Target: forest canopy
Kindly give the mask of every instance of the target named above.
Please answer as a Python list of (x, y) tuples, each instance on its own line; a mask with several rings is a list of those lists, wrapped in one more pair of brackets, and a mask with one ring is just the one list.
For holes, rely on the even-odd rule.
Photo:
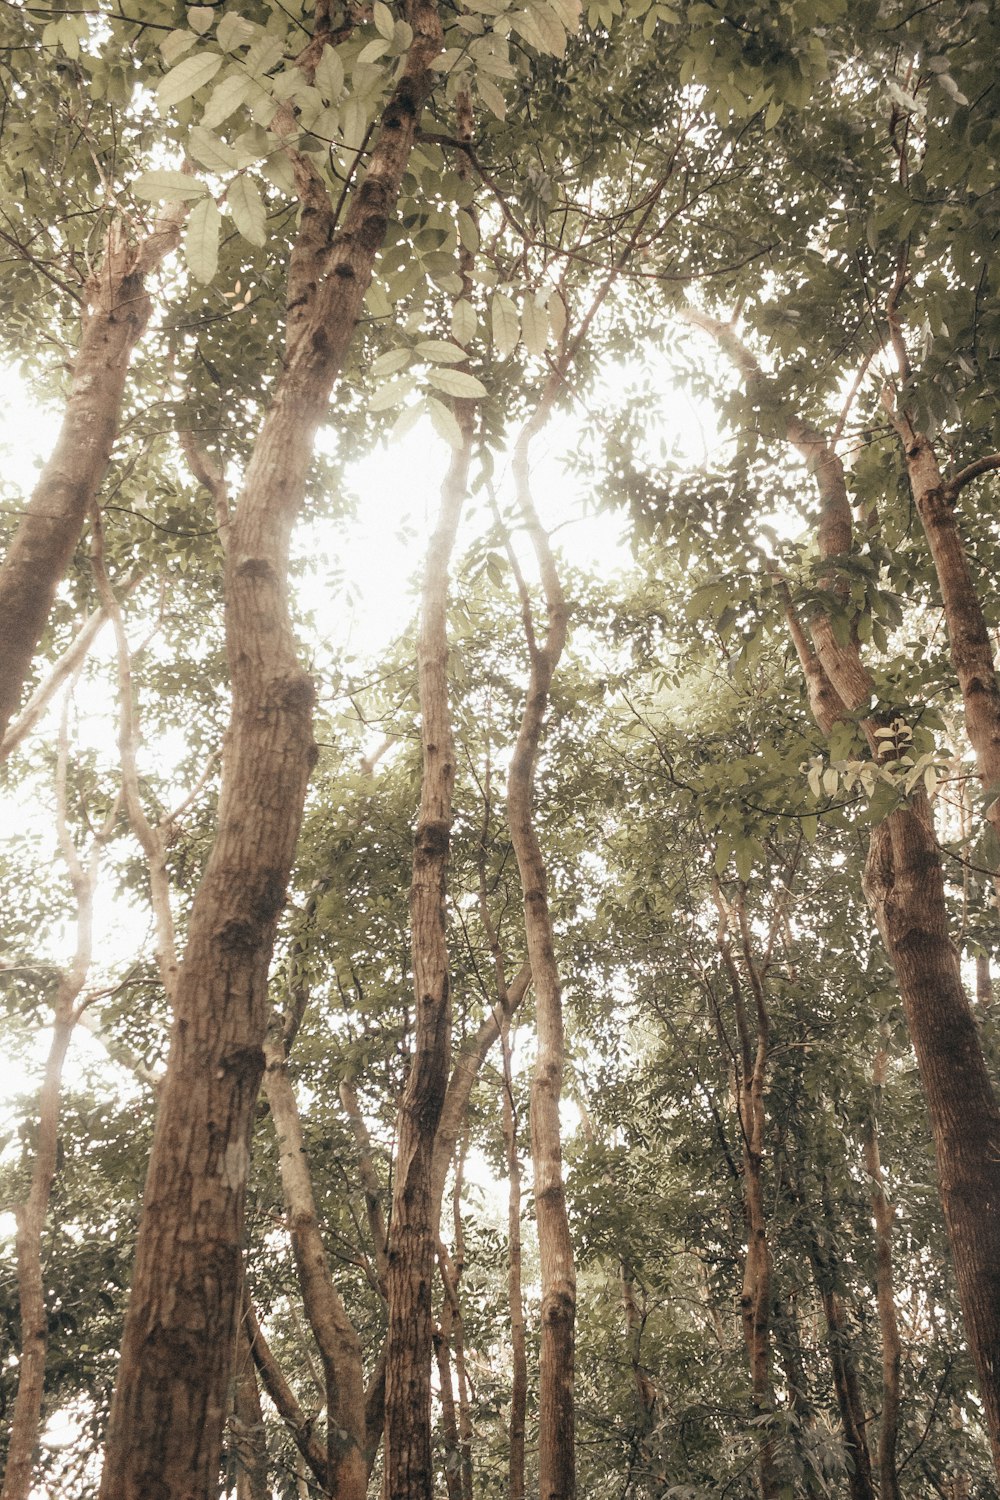
[(0, 499), (0, 880), (2, 1500), (311, 1500), (823, 1500), (982, 1500), (1000, 1494), (1000, 1035), (994, 989), (1000, 844), (999, 319), (995, 249), (1000, 231), (1000, 10), (980, 0), (96, 0), (53, 6), (0, 7), (0, 362), (38, 421), (13, 439)]

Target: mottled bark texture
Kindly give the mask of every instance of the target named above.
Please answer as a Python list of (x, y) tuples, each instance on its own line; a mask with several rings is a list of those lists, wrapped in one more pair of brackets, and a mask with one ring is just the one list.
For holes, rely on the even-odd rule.
[[(950, 937), (941, 861), (928, 800), (920, 789), (873, 831), (864, 887), (896, 975), (928, 1107), (936, 1152), (940, 1193), (970, 1351), (975, 1365), (995, 1463), (1000, 1474), (1000, 1109), (986, 1065), (974, 1017), (961, 978), (959, 957)], [(819, 612), (810, 620), (811, 644), (788, 604), (792, 638), (807, 678), (810, 702), (820, 728), (828, 733), (839, 718), (863, 713), (873, 702), (873, 683), (854, 639), (844, 645), (836, 639), (828, 618)], [(804, 456), (815, 478), (821, 505), (819, 548), (832, 567), (828, 586), (837, 591), (836, 562), (851, 546), (851, 513), (844, 471), (832, 440), (785, 411), (785, 436)], [(758, 364), (729, 326), (698, 313), (690, 319), (712, 333), (748, 379), (763, 380)], [(875, 724), (869, 719), (863, 723), (876, 754)]]
[(896, 1458), (900, 1412), (902, 1348), (894, 1295), (892, 1241), (893, 1209), (886, 1193), (879, 1143), (877, 1109), (885, 1077), (886, 1053), (879, 1052), (873, 1087), (874, 1097), (864, 1137), (864, 1159), (869, 1178), (876, 1237), (876, 1294), (882, 1346), (882, 1395), (878, 1450), (879, 1500), (901, 1500)]
[[(182, 210), (174, 208), (158, 220), (151, 234), (135, 246), (117, 226), (110, 232), (100, 266), (85, 286), (81, 336), (62, 422), (52, 453), (23, 512), (0, 571), (0, 743), (15, 712), (59, 584), (67, 570), (86, 517), (105, 476), (117, 430), (131, 356), (148, 323), (153, 305), (146, 290), (146, 279), (179, 242)], [(13, 744), (2, 744), (1, 754), (8, 754)]]
[(268, 968), (294, 853), (314, 748), (311, 731), (312, 683), (299, 664), (287, 606), (287, 556), (290, 533), (303, 499), (316, 430), (327, 413), (330, 391), (347, 353), (432, 81), (429, 65), (442, 46), (436, 6), (416, 0), (405, 8), (415, 39), (374, 138), (367, 176), (352, 197), (337, 232), (326, 188), (301, 160), (295, 165), (304, 209), (290, 262), (287, 355), (259, 434), (229, 530), (225, 561), (226, 633), (233, 695), (215, 840), (190, 916), (188, 943), (176, 990), (170, 1055), (157, 1118), (101, 1487), (102, 1500), (210, 1500), (216, 1491), (236, 1317), (249, 1139), (264, 1060)]
[(456, 415), (465, 441), (454, 453), (442, 490), (440, 516), (427, 553), (418, 644), (419, 695), (422, 720), (423, 777), (413, 856), (410, 908), (415, 1011), (413, 1053), (400, 1107), (386, 1278), (388, 1321), (385, 1396), (385, 1468), (389, 1494), (396, 1500), (432, 1500), (434, 1484), (431, 1444), (432, 1291), (441, 1212), (434, 1190), (435, 1142), (445, 1100), (450, 1062), (451, 1015), (446, 927), (446, 882), (455, 769), (447, 678), (447, 607), (450, 558), (468, 483), (474, 413), (467, 403), (456, 403)]
[(277, 1138), (280, 1174), (297, 1275), (305, 1311), (322, 1363), (327, 1416), (327, 1488), (339, 1500), (365, 1500), (368, 1475), (366, 1444), (364, 1371), (361, 1344), (332, 1277), (324, 1247), (293, 1085), (289, 1074), (280, 1022), (272, 1023), (265, 1042), (266, 1073), (264, 1086)]
[(534, 781), (552, 679), (567, 638), (567, 606), (547, 536), (542, 529), (530, 492), (530, 442), (548, 414), (544, 400), (522, 430), (515, 448), (513, 467), (521, 517), (539, 565), (549, 624), (543, 642), (536, 638), (526, 591), (522, 589), (530, 672), (526, 699), (508, 777), (508, 821), (522, 887), (526, 940), (536, 1000), (537, 1054), (531, 1087), (530, 1120), (541, 1277), (541, 1330), (539, 1372), (539, 1432), (538, 1465), (540, 1500), (573, 1500), (575, 1493), (574, 1381), (576, 1278), (563, 1181), (559, 1111), (564, 1055), (561, 978), (555, 956), (545, 865), (534, 822)]

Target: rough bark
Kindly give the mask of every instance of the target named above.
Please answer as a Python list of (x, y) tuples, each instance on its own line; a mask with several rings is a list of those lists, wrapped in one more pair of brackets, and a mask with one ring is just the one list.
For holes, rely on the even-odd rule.
[(236, 1317), (249, 1139), (264, 1060), (262, 1046), (267, 1020), (267, 973), (292, 862), (314, 750), (311, 731), (312, 683), (299, 664), (286, 599), (288, 541), (303, 498), (316, 430), (326, 414), (330, 392), (348, 349), (432, 82), (429, 64), (441, 49), (441, 29), (435, 5), (415, 0), (405, 10), (415, 36), (404, 68), (380, 121), (364, 182), (353, 195), (336, 234), (326, 188), (305, 176), (300, 230), (290, 263), (286, 361), (253, 451), (229, 533), (225, 559), (227, 649), (232, 682), (232, 713), (224, 760), (216, 839), (191, 913), (188, 943), (177, 987), (170, 1057), (160, 1100), (101, 1488), (102, 1500), (209, 1500), (216, 1487)]
[[(763, 1171), (766, 1130), (764, 1095), (769, 1053), (770, 1023), (761, 975), (750, 948), (743, 890), (736, 899), (745, 970), (754, 996), (755, 1024), (751, 1031), (739, 968), (733, 953), (730, 935), (731, 912), (717, 881), (713, 890), (720, 916), (718, 947), (731, 984), (738, 1042), (734, 1086), (743, 1149), (741, 1182), (747, 1241), (740, 1301), (742, 1328), (749, 1366), (754, 1417), (760, 1419), (773, 1414), (775, 1402), (771, 1376), (771, 1313), (773, 1270), (764, 1194)], [(775, 1459), (775, 1435), (769, 1424), (758, 1427), (758, 1484), (761, 1500), (774, 1500), (781, 1490)]]
[(539, 1500), (572, 1500), (575, 1495), (574, 1385), (576, 1279), (563, 1182), (559, 1112), (564, 1054), (561, 978), (555, 956), (544, 860), (534, 824), (534, 783), (540, 743), (553, 676), (567, 637), (567, 608), (551, 550), (534, 506), (529, 483), (530, 443), (548, 413), (544, 399), (518, 437), (513, 463), (521, 516), (538, 560), (548, 617), (547, 635), (541, 644), (535, 636), (526, 590), (521, 589), (531, 670), (526, 699), (508, 778), (508, 820), (522, 887), (527, 948), (536, 998), (537, 1054), (531, 1087), (530, 1116), (534, 1189), (541, 1269), (541, 1339), (539, 1373)]
[(338, 1500), (366, 1500), (367, 1478), (364, 1371), (361, 1345), (331, 1275), (320, 1228), (294, 1090), (289, 1074), (279, 1025), (271, 1025), (265, 1044), (266, 1072), (264, 1086), (277, 1137), (279, 1152), (279, 1167), (298, 1280), (308, 1323), (316, 1342), (322, 1364), (327, 1413), (327, 1485)]
[(12, 1416), (2, 1490), (2, 1500), (29, 1500), (41, 1422), (48, 1336), (48, 1325), (44, 1294), (42, 1242), (57, 1162), (59, 1113), (62, 1071), (73, 1028), (72, 1000), (67, 1005), (61, 996), (57, 1003), (52, 1035), (39, 1102), (38, 1139), (28, 1198), (16, 1207), (16, 1244), (20, 1334), (17, 1392)]
[[(895, 972), (926, 1097), (935, 1145), (940, 1192), (970, 1351), (977, 1373), (995, 1465), (1000, 1474), (1000, 1108), (988, 1073), (973, 1014), (962, 982), (958, 955), (951, 941), (940, 856), (926, 795), (918, 790), (873, 831), (864, 885)], [(855, 640), (841, 645), (823, 615), (811, 620), (813, 651), (801, 628), (791, 634), (808, 681), (810, 701), (821, 728), (827, 733), (839, 717), (862, 712), (872, 701), (872, 683)], [(820, 551), (832, 563), (849, 548), (851, 515), (843, 470), (832, 441), (821, 436), (812, 467), (821, 498)], [(758, 364), (729, 325), (696, 313), (691, 320), (711, 333), (748, 378), (762, 379)], [(795, 413), (785, 413), (787, 439), (802, 450), (804, 435)], [(871, 722), (866, 723), (870, 742), (876, 743)], [(990, 699), (984, 680), (981, 707)], [(951, 481), (956, 494), (964, 475)]]
[(184, 209), (174, 206), (158, 219), (151, 233), (137, 245), (130, 243), (119, 225), (109, 233), (102, 262), (84, 288), (82, 329), (62, 424), (52, 453), (25, 508), (0, 569), (0, 639), (5, 645), (0, 667), (0, 742), (15, 712), (59, 584), (79, 540), (88, 509), (94, 501), (106, 473), (118, 425), (127, 375), (132, 355), (149, 322), (153, 304), (146, 290), (147, 278), (178, 243)]
[(503, 1055), (503, 1125), (508, 1177), (508, 1299), (511, 1330), (511, 1403), (509, 1425), (508, 1500), (525, 1500), (525, 1457), (527, 1390), (526, 1328), (522, 1289), (521, 1217), (521, 1171), (517, 1140), (517, 1119), (514, 1103), (510, 1048), (509, 1017), (505, 1016), (501, 1032)]
[(448, 1082), (451, 1024), (448, 953), (445, 928), (446, 880), (455, 769), (447, 679), (447, 606), (450, 557), (468, 485), (473, 414), (467, 403), (456, 403), (456, 413), (465, 441), (454, 453), (442, 491), (440, 517), (427, 552), (418, 647), (419, 696), (422, 719), (423, 775), (414, 849), (410, 909), (415, 1008), (413, 1053), (400, 1107), (386, 1278), (388, 1321), (385, 1397), (385, 1458), (388, 1492), (397, 1500), (432, 1500), (431, 1404), (432, 1290), (440, 1223), (435, 1218), (434, 1147)]
[(896, 1461), (900, 1406), (900, 1386), (902, 1350), (894, 1297), (892, 1243), (893, 1210), (886, 1193), (880, 1155), (876, 1107), (884, 1081), (885, 1053), (879, 1053), (874, 1084), (875, 1098), (865, 1132), (864, 1151), (865, 1166), (871, 1182), (871, 1195), (876, 1237), (876, 1294), (882, 1346), (882, 1396), (878, 1451), (879, 1490), (880, 1500), (901, 1500)]
[(237, 1468), (236, 1500), (270, 1500), (271, 1494), (269, 1482), (266, 1437), (256, 1372), (245, 1329), (241, 1321), (238, 1331), (233, 1386), (233, 1409), (230, 1426)]
[(846, 1318), (840, 1298), (835, 1289), (833, 1268), (820, 1246), (814, 1227), (810, 1225), (808, 1231), (809, 1254), (827, 1328), (827, 1342), (831, 1363), (834, 1385), (848, 1463), (848, 1483), (851, 1500), (876, 1500), (867, 1435), (867, 1422)]
[(961, 978), (959, 958), (949, 934), (939, 854), (926, 798), (918, 797), (895, 811), (873, 832), (865, 879), (866, 893), (895, 968), (929, 1110), (935, 1146), (939, 1184), (970, 1352), (976, 1367), (995, 1462), (1000, 1473), (1000, 1108), (986, 1067), (978, 1031)]

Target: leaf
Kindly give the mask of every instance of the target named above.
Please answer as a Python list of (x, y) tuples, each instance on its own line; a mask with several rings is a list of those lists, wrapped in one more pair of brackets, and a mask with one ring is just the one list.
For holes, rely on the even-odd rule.
[(406, 348), (398, 348), (387, 351), (376, 358), (372, 365), (372, 374), (379, 379), (392, 375), (406, 367), (412, 359), (413, 351)]
[(541, 355), (544, 351), (548, 341), (549, 319), (546, 310), (540, 306), (536, 297), (526, 295), (522, 312), (523, 335), (525, 347), (530, 354)]
[(375, 0), (373, 7), (373, 20), (377, 30), (384, 39), (390, 43), (393, 39), (395, 23), (390, 7), (381, 0)]
[(463, 346), (467, 345), (474, 336), (476, 332), (478, 321), (476, 313), (470, 302), (464, 298), (455, 303), (451, 317), (451, 330), (454, 338)]
[(325, 45), (315, 75), (315, 85), (324, 99), (331, 103), (339, 99), (344, 87), (345, 77), (343, 65), (337, 52), (331, 45)]
[(454, 344), (443, 340), (425, 340), (418, 343), (415, 347), (415, 353), (421, 358), (435, 363), (454, 364), (461, 362), (466, 356), (465, 351)]
[(460, 450), (464, 445), (464, 436), (457, 420), (451, 410), (435, 397), (428, 397), (426, 402), (428, 413), (435, 429), (453, 449)]
[(172, 67), (194, 44), (197, 39), (194, 33), (186, 28), (180, 28), (169, 33), (167, 37), (160, 43), (160, 51), (164, 62), (168, 68)]
[(472, 399), (486, 396), (488, 393), (486, 388), (478, 378), (464, 371), (446, 368), (431, 370), (427, 377), (430, 383), (453, 397)]
[(241, 235), (253, 245), (262, 246), (266, 243), (266, 216), (265, 209), (257, 183), (245, 175), (235, 179), (227, 191), (226, 200), (234, 222)]
[(460, 241), (464, 249), (471, 254), (475, 254), (479, 248), (480, 240), (478, 226), (470, 214), (465, 210), (459, 210), (457, 217), (457, 224)]
[(413, 375), (406, 375), (384, 382), (375, 391), (368, 404), (369, 412), (378, 412), (402, 403), (415, 387), (415, 381)]
[(223, 59), (219, 53), (200, 52), (183, 59), (162, 78), (156, 90), (157, 104), (161, 114), (165, 114), (173, 107), (186, 99), (210, 82), (222, 65)]
[(237, 108), (246, 100), (253, 86), (252, 80), (242, 71), (230, 75), (217, 84), (208, 101), (202, 119), (202, 124), (208, 128), (213, 128), (222, 123)]
[(491, 309), (491, 321), (493, 340), (496, 355), (502, 360), (507, 358), (517, 345), (520, 333), (520, 326), (517, 311), (513, 302), (505, 293), (496, 292), (492, 300)]
[(194, 278), (201, 283), (212, 282), (218, 267), (218, 257), (221, 222), (221, 216), (214, 200), (209, 195), (196, 204), (190, 213), (184, 239), (184, 251), (186, 262)]
[(210, 6), (193, 6), (188, 9), (186, 18), (190, 28), (199, 35), (205, 34), (211, 27), (215, 18), (214, 9)]
[(226, 172), (234, 170), (240, 165), (237, 154), (230, 145), (203, 126), (196, 126), (191, 130), (188, 141), (188, 151), (191, 156), (209, 171), (218, 172)]
[(822, 774), (822, 786), (824, 791), (828, 797), (833, 797), (836, 793), (838, 788), (839, 780), (838, 772), (832, 767), (827, 767)]
[(554, 290), (549, 299), (547, 308), (552, 335), (557, 345), (561, 342), (567, 325), (567, 311), (565, 302), (559, 290)]
[(202, 197), (208, 192), (207, 186), (200, 180), (178, 170), (162, 169), (141, 174), (132, 185), (134, 195), (146, 201), (192, 201)]
[(503, 95), (498, 87), (491, 80), (480, 73), (476, 79), (476, 88), (482, 103), (501, 121), (506, 120), (507, 106)]
[(234, 11), (228, 11), (219, 22), (216, 35), (219, 44), (227, 53), (250, 43), (256, 34), (255, 25)]

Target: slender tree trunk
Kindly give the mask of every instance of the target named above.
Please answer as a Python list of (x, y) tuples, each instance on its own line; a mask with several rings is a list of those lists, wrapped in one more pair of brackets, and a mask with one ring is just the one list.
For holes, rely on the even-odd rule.
[(295, 1443), (302, 1461), (310, 1470), (321, 1487), (327, 1490), (327, 1462), (325, 1449), (314, 1435), (312, 1419), (302, 1408), (295, 1394), (289, 1385), (262, 1332), (255, 1312), (244, 1289), (242, 1308), (242, 1319), (253, 1360), (262, 1384), (279, 1415), (285, 1423)]
[(447, 867), (455, 770), (447, 680), (447, 607), (450, 558), (468, 483), (473, 415), (468, 402), (455, 404), (465, 442), (454, 453), (443, 488), (439, 521), (427, 553), (418, 652), (424, 776), (414, 849), (411, 894), (411, 941), (415, 1003), (414, 1050), (400, 1108), (386, 1280), (388, 1319), (385, 1406), (385, 1458), (388, 1489), (394, 1500), (432, 1500), (431, 1404), (432, 1290), (440, 1225), (435, 1219), (434, 1148), (449, 1081), (451, 1015), (445, 915)]
[[(718, 947), (732, 987), (739, 1051), (735, 1063), (735, 1091), (743, 1150), (742, 1190), (747, 1241), (740, 1301), (742, 1326), (750, 1374), (754, 1414), (757, 1419), (773, 1417), (775, 1403), (771, 1375), (771, 1308), (773, 1271), (764, 1198), (763, 1169), (766, 1128), (764, 1093), (769, 1052), (770, 1026), (762, 979), (751, 950), (742, 887), (737, 897), (736, 907), (741, 932), (744, 964), (754, 997), (756, 1022), (753, 1035), (742, 993), (741, 975), (732, 951), (729, 932), (730, 910), (717, 881), (713, 890), (720, 915)], [(770, 1425), (758, 1428), (758, 1482), (761, 1500), (775, 1500), (781, 1487), (776, 1465), (774, 1433)]]
[[(928, 1106), (935, 1145), (940, 1191), (969, 1347), (977, 1373), (996, 1469), (1000, 1475), (1000, 1113), (950, 934), (940, 857), (927, 797), (920, 790), (873, 831), (864, 886), (895, 971)], [(855, 640), (844, 646), (834, 636), (828, 617), (817, 615), (811, 622), (812, 650), (788, 600), (789, 629), (805, 673), (811, 706), (821, 729), (827, 734), (840, 717), (863, 713), (873, 701), (873, 684)], [(803, 455), (816, 481), (821, 507), (818, 540), (822, 556), (833, 561), (850, 551), (852, 517), (843, 466), (831, 441), (793, 413), (784, 411), (786, 439)], [(965, 662), (976, 722), (983, 726), (977, 753), (984, 781), (993, 786), (985, 758), (991, 751), (995, 681), (992, 664), (986, 674), (974, 612), (955, 622), (955, 639)], [(692, 313), (691, 320), (711, 332), (749, 381), (766, 383), (758, 364), (729, 325)], [(949, 549), (955, 606), (969, 611), (977, 601), (962, 580), (946, 515), (936, 515), (937, 547), (942, 556)], [(928, 459), (914, 433), (910, 461)], [(952, 499), (959, 490), (962, 474), (950, 482)], [(866, 723), (870, 738), (877, 746), (871, 722)]]
[(450, 1300), (444, 1293), (440, 1323), (433, 1336), (434, 1349), (438, 1372), (439, 1396), (445, 1451), (445, 1478), (448, 1500), (462, 1500), (461, 1451), (452, 1376), (450, 1342), (452, 1330), (452, 1317)]
[(807, 1232), (810, 1258), (827, 1328), (827, 1341), (833, 1374), (834, 1389), (840, 1415), (849, 1469), (848, 1483), (851, 1500), (876, 1500), (866, 1428), (867, 1424), (857, 1371), (842, 1303), (835, 1289), (833, 1268), (820, 1246), (814, 1226), (810, 1225)]
[(901, 1346), (893, 1287), (892, 1235), (893, 1209), (886, 1195), (879, 1148), (876, 1103), (884, 1082), (886, 1054), (881, 1052), (877, 1060), (873, 1104), (865, 1132), (864, 1151), (865, 1166), (871, 1181), (871, 1193), (876, 1235), (876, 1292), (882, 1347), (882, 1404), (878, 1450), (879, 1490), (880, 1500), (901, 1500), (896, 1462), (900, 1404)]
[(506, 1018), (501, 1033), (503, 1053), (503, 1127), (508, 1171), (508, 1298), (511, 1332), (511, 1403), (509, 1427), (508, 1500), (525, 1500), (525, 1456), (527, 1385), (526, 1331), (522, 1288), (521, 1216), (521, 1170), (517, 1139), (517, 1119), (514, 1105), (509, 1022)]
[(299, 664), (286, 602), (288, 541), (305, 489), (316, 429), (327, 414), (330, 389), (346, 355), (432, 81), (429, 64), (441, 49), (441, 25), (434, 4), (412, 0), (405, 13), (415, 35), (401, 76), (383, 114), (365, 177), (332, 240), (333, 212), (327, 190), (301, 158), (295, 163), (304, 200), (300, 231), (289, 267), (288, 345), (285, 363), (254, 449), (230, 532), (225, 561), (227, 644), (233, 695), (215, 842), (191, 914), (187, 949), (177, 985), (170, 1056), (158, 1113), (101, 1488), (101, 1500), (210, 1500), (215, 1494), (235, 1326), (250, 1133), (263, 1064), (268, 969), (315, 752), (311, 733), (312, 683)]
[(243, 1322), (238, 1327), (233, 1387), (233, 1410), (231, 1425), (237, 1468), (236, 1500), (271, 1500), (268, 1470), (268, 1456), (265, 1429), (256, 1372)]
[(20, 1324), (20, 1350), (17, 1390), (10, 1430), (1, 1500), (29, 1500), (41, 1425), (48, 1335), (48, 1326), (44, 1295), (42, 1241), (57, 1165), (60, 1098), (63, 1067), (74, 1024), (72, 1001), (59, 997), (39, 1102), (38, 1139), (28, 1198), (16, 1208), (16, 1246)]
[(82, 331), (63, 419), (52, 455), (43, 470), (11, 542), (0, 572), (0, 638), (4, 648), (0, 664), (0, 744), (4, 755), (14, 746), (3, 739), (15, 711), (59, 584), (65, 574), (87, 515), (106, 473), (118, 426), (126, 379), (133, 351), (147, 327), (153, 306), (146, 290), (146, 279), (178, 244), (184, 209), (174, 206), (159, 218), (152, 232), (137, 245), (131, 245), (118, 225), (109, 233), (102, 262), (84, 289)]
[(962, 983), (958, 956), (949, 934), (939, 854), (927, 799), (919, 797), (892, 813), (873, 833), (865, 880), (866, 892), (896, 971), (931, 1118), (941, 1195), (970, 1350), (978, 1373), (985, 1416), (998, 1473), (1000, 1469), (1000, 1111), (983, 1056), (977, 1027)]
[(278, 1141), (280, 1171), (298, 1279), (306, 1315), (322, 1360), (327, 1413), (327, 1481), (330, 1492), (340, 1500), (366, 1500), (367, 1478), (364, 1371), (360, 1342), (331, 1276), (320, 1229), (293, 1086), (289, 1076), (280, 1028), (272, 1025), (265, 1043), (266, 1071), (265, 1088)]
[(522, 519), (538, 559), (548, 616), (548, 628), (544, 644), (536, 641), (526, 589), (521, 589), (530, 662), (530, 676), (524, 711), (508, 777), (508, 819), (522, 887), (528, 956), (535, 990), (538, 1046), (532, 1083), (530, 1115), (534, 1188), (541, 1268), (541, 1339), (539, 1375), (539, 1500), (575, 1500), (574, 1369), (576, 1279), (563, 1182), (559, 1112), (564, 1054), (561, 981), (555, 957), (544, 860), (534, 824), (534, 782), (540, 742), (552, 679), (567, 636), (567, 609), (548, 539), (543, 531), (531, 496), (529, 477), (530, 442), (548, 415), (544, 397), (531, 420), (526, 424), (516, 445), (513, 464)]

